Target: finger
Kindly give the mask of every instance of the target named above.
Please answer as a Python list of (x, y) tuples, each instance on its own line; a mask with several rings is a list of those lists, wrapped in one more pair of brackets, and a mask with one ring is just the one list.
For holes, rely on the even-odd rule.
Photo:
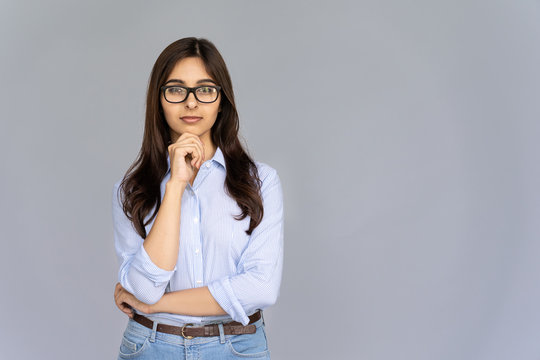
[(177, 140), (177, 141), (181, 141), (181, 140), (194, 137), (198, 138), (199, 136), (193, 133), (188, 131), (181, 134)]
[(199, 151), (196, 144), (192, 143), (186, 145), (186, 148), (189, 154), (189, 158), (186, 159), (190, 162), (190, 164), (193, 168), (197, 167), (198, 169), (198, 165), (200, 154), (199, 156)]
[(123, 288), (121, 288), (117, 296), (116, 301), (118, 306), (125, 311), (128, 312), (133, 310), (133, 306), (129, 303), (134, 300), (133, 299), (134, 297), (128, 292)]
[(118, 302), (115, 302), (115, 304), (119, 310), (123, 312), (124, 313), (126, 313), (126, 311), (124, 303), (120, 301), (116, 301)]
[(118, 285), (115, 290), (115, 298), (118, 298), (124, 291), (125, 293), (125, 289), (120, 285)]
[(122, 286), (121, 287), (120, 283), (117, 283), (115, 287), (114, 293), (114, 297), (116, 297), (119, 291), (121, 290)]
[[(179, 138), (178, 144), (194, 143), (199, 145), (200, 154), (201, 154), (200, 158), (201, 160), (198, 167), (200, 167), (205, 160), (204, 151), (204, 144), (200, 137), (194, 134), (189, 133), (185, 133)], [(181, 141), (180, 138), (181, 138), (183, 139)]]
[(125, 302), (121, 301), (120, 301), (116, 303), (117, 307), (123, 312), (126, 313), (127, 307)]
[(190, 154), (191, 159), (187, 158), (190, 163), (192, 167), (196, 167), (201, 157), (200, 149), (200, 145), (191, 140), (191, 142), (186, 144), (178, 145), (174, 150), (175, 156), (183, 157), (186, 158)]
[(193, 135), (195, 135), (189, 132), (185, 132), (181, 134), (178, 138), (176, 142), (179, 142)]
[(186, 145), (191, 144), (189, 145), (194, 145), (197, 150), (197, 154), (192, 154), (192, 157), (196, 159), (196, 161), (192, 163), (192, 166), (196, 166), (198, 169), (201, 166), (205, 159), (204, 158), (204, 145), (202, 141), (198, 136), (189, 134), (192, 135), (187, 137), (186, 136), (185, 142), (181, 143)]
[(129, 304), (123, 303), (122, 306), (123, 304), (122, 310), (123, 312), (129, 315), (129, 314), (133, 313), (133, 309)]
[(182, 133), (180, 136), (174, 144), (179, 144), (194, 138), (199, 138), (199, 136), (195, 134), (187, 132)]
[(203, 162), (204, 162), (204, 146), (202, 142), (198, 136), (194, 137), (194, 143), (195, 143), (198, 150), (197, 164), (197, 168), (199, 168), (201, 167)]
[(121, 298), (122, 298), (120, 293), (117, 293), (115, 296), (115, 302), (116, 306), (120, 308), (121, 310), (122, 308), (121, 304), (122, 302)]
[(185, 158), (190, 157), (194, 158), (197, 152), (196, 146), (192, 143), (186, 143), (184, 144), (180, 144), (175, 146), (172, 150), (174, 157)]
[(201, 137), (195, 136), (194, 139), (197, 145), (200, 152), (200, 155), (199, 168), (205, 160), (204, 145), (204, 144), (200, 138)]
[(125, 297), (126, 299), (124, 292), (121, 290), (117, 296), (115, 300), (117, 307), (121, 308), (119, 309), (125, 312), (126, 311), (126, 307), (130, 305), (129, 304), (125, 302)]
[(129, 304), (125, 302), (122, 296), (119, 296), (116, 302), (117, 307), (123, 312), (127, 314), (131, 313), (132, 311), (132, 309), (130, 305)]

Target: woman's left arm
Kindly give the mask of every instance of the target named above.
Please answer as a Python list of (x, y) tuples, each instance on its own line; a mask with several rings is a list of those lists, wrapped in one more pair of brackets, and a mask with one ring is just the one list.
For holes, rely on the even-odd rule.
[(140, 301), (132, 294), (123, 288), (118, 282), (115, 289), (115, 302), (120, 310), (132, 317), (132, 309), (134, 308), (143, 313), (150, 314), (160, 312), (179, 314), (194, 316), (200, 316), (223, 315), (227, 314), (221, 307), (211, 294), (207, 286), (176, 291), (165, 293), (159, 301), (153, 304), (147, 304)]
[(223, 315), (227, 314), (221, 307), (211, 294), (207, 286), (199, 287), (165, 293), (163, 297), (156, 303), (150, 306), (150, 310), (152, 313), (157, 312), (163, 312), (180, 314), (194, 316), (200, 316)]

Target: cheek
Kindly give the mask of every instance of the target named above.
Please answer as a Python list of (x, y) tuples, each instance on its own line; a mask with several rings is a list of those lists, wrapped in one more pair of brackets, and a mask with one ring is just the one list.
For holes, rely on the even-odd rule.
[(169, 119), (173, 119), (176, 115), (175, 114), (175, 109), (167, 104), (162, 104), (162, 110), (166, 120), (169, 121)]
[(215, 112), (216, 117), (219, 116), (221, 108), (221, 104), (217, 104), (214, 109), (214, 114)]
[(161, 107), (161, 111), (165, 114), (167, 114), (171, 113), (171, 104), (167, 102), (161, 97), (160, 100)]

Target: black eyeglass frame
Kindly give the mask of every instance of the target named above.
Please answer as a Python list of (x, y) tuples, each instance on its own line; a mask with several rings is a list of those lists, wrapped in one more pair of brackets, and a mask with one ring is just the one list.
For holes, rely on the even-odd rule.
[[(203, 103), (211, 103), (215, 102), (219, 98), (219, 94), (221, 89), (221, 87), (217, 85), (203, 85), (195, 87), (189, 87), (177, 85), (165, 85), (160, 88), (166, 101), (170, 103), (181, 103), (185, 101), (186, 101), (189, 96), (190, 93), (193, 93), (197, 101)], [(173, 87), (179, 87), (187, 90), (187, 93), (185, 99), (181, 101), (177, 102), (173, 102), (168, 100), (165, 94), (165, 92), (168, 88), (172, 88)], [(218, 96), (216, 96), (216, 99), (210, 102), (202, 101), (197, 97), (196, 90), (204, 87), (208, 87), (215, 88), (217, 91)]]

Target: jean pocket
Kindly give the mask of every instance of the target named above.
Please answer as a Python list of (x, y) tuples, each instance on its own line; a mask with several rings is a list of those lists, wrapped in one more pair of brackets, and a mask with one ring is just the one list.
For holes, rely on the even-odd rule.
[(260, 326), (254, 334), (242, 334), (233, 336), (227, 340), (227, 345), (230, 351), (234, 356), (240, 358), (261, 359), (270, 359), (270, 350), (268, 349), (266, 337), (264, 330), (264, 326)]
[(145, 351), (149, 345), (149, 337), (133, 333), (134, 332), (125, 331), (123, 335), (119, 351), (119, 357), (125, 359), (129, 359), (137, 357)]

